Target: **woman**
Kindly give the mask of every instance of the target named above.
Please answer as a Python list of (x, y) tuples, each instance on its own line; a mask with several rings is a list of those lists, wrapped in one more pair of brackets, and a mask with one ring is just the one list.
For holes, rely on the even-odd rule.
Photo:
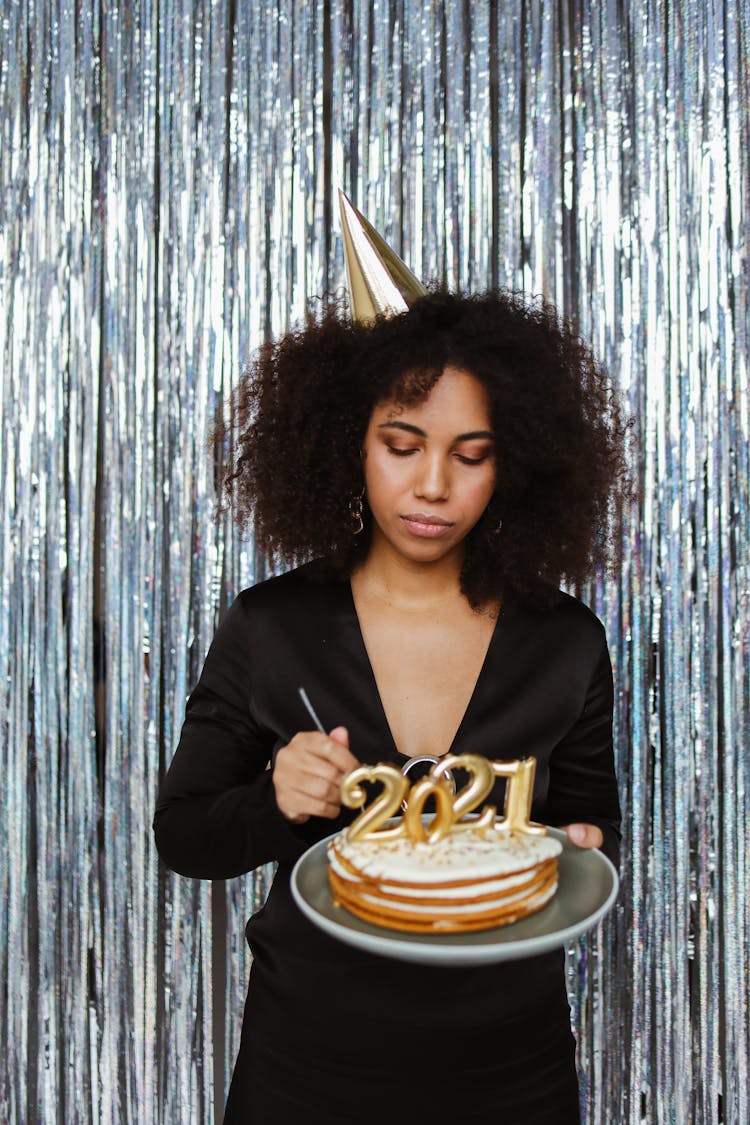
[[(181, 740), (159, 796), (154, 828), (160, 853), (174, 870), (192, 877), (229, 878), (273, 859), (279, 866), (267, 903), (247, 924), (254, 958), (242, 1037), (224, 1121), (281, 1122), (460, 1121), (577, 1122), (578, 1092), (561, 951), (475, 970), (422, 967), (359, 952), (318, 932), (298, 911), (289, 892), (290, 867), (308, 846), (352, 819), (339, 800), (340, 779), (360, 762), (403, 764), (417, 755), (474, 752), (495, 759), (537, 757), (533, 819), (567, 827), (573, 842), (618, 856), (619, 808), (613, 767), (611, 670), (602, 624), (580, 602), (557, 591), (561, 578), (580, 583), (603, 556), (612, 497), (623, 476), (623, 423), (603, 374), (589, 352), (548, 307), (493, 292), (479, 297), (428, 294), (403, 315), (362, 326), (331, 312), (262, 352), (242, 382), (233, 419), (237, 456), (230, 480), (237, 511), (252, 516), (258, 544), (287, 563), (316, 560), (239, 594), (218, 631), (190, 701)], [(329, 734), (313, 731), (297, 692), (304, 685)], [(502, 805), (501, 781), (489, 802)]]

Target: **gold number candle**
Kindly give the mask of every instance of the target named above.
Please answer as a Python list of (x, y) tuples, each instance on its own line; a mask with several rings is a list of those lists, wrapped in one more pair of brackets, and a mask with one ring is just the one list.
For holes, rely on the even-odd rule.
[(430, 777), (437, 779), (447, 771), (459, 768), (471, 774), (470, 782), (457, 793), (453, 800), (454, 830), (470, 830), (479, 831), (490, 828), (495, 824), (496, 810), (494, 806), (488, 806), (479, 817), (469, 820), (462, 819), (476, 809), (490, 793), (494, 784), (494, 773), (490, 761), (480, 755), (464, 754), (462, 755), (450, 755), (440, 759), (431, 771)]
[[(407, 803), (404, 820), (408, 836), (417, 843), (437, 843), (449, 833), (454, 823), (454, 810), (453, 797), (444, 778), (428, 776), (423, 778), (412, 787)], [(428, 827), (422, 823), (422, 813), (425, 803), (430, 797), (434, 797), (436, 806), (434, 819)]]
[(403, 821), (388, 829), (381, 827), (385, 821), (396, 814), (408, 788), (408, 782), (399, 769), (381, 763), (374, 766), (360, 766), (346, 775), (342, 782), (341, 789), (342, 802), (349, 808), (361, 808), (366, 801), (366, 793), (360, 782), (382, 782), (383, 788), (375, 799), (352, 823), (347, 830), (347, 836), (350, 841), (372, 839), (384, 840), (397, 838), (406, 834)]
[(504, 816), (496, 823), (496, 828), (501, 831), (511, 831), (533, 835), (546, 835), (545, 826), (530, 821), (530, 817), (536, 762), (533, 758), (514, 761), (495, 761), (491, 763), (495, 776), (508, 778), (505, 797)]

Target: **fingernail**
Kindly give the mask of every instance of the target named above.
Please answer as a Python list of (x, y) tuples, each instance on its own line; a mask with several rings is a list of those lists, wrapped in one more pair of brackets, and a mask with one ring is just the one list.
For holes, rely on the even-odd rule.
[(571, 825), (568, 831), (569, 838), (575, 843), (580, 845), (584, 843), (586, 838), (586, 831), (584, 827), (580, 825)]

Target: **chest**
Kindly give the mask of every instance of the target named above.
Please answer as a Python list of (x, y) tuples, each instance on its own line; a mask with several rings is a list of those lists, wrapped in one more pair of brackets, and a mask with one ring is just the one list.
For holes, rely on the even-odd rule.
[(402, 754), (413, 756), (425, 754), (442, 755), (449, 751), (469, 705), (482, 669), (493, 634), (496, 619), (490, 615), (450, 609), (432, 614), (408, 617), (387, 608), (364, 605), (359, 608), (360, 627), (382, 705), (395, 745)]
[(478, 630), (455, 629), (449, 616), (439, 613), (424, 627), (418, 627), (409, 619), (375, 611), (370, 615), (348, 582), (335, 582), (321, 589), (311, 581), (297, 598), (277, 599), (272, 614), (258, 615), (248, 626), (249, 643), (239, 672), (250, 685), (248, 706), (259, 737), (267, 740), (269, 754), (300, 732), (314, 729), (298, 691), (303, 685), (326, 731), (342, 724), (349, 730), (351, 751), (364, 765), (385, 761), (402, 766), (400, 754), (476, 753), (492, 759), (537, 758), (535, 803), (545, 800), (551, 754), (581, 716), (596, 656), (577, 624), (558, 623), (557, 614), (533, 614), (514, 608), (493, 616), (470, 618)]

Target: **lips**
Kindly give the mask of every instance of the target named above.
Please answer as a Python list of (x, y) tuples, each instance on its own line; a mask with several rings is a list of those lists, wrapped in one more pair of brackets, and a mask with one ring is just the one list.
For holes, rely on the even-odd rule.
[(413, 513), (402, 516), (401, 518), (407, 521), (422, 524), (440, 526), (452, 526), (451, 522), (438, 516), (432, 516), (421, 513)]
[(411, 534), (424, 538), (438, 538), (448, 534), (455, 524), (441, 517), (422, 513), (411, 513), (400, 517), (404, 524)]

